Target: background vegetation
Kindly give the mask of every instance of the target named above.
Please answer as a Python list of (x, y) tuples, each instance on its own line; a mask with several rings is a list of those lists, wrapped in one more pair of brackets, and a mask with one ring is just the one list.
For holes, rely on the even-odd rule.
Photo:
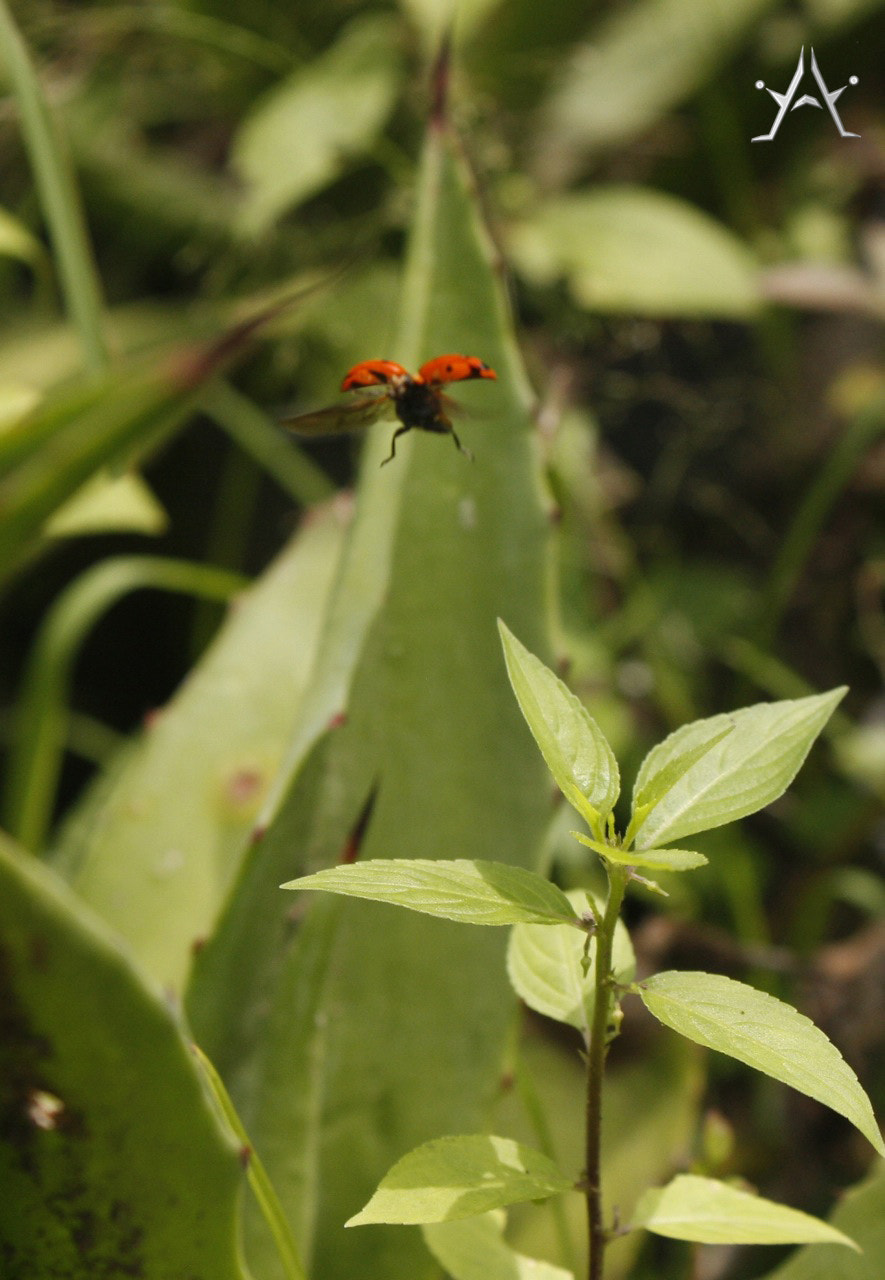
[[(465, 940), (455, 927), (318, 903), (294, 925), (279, 881), (337, 860), (361, 838), (363, 855), (481, 857), (554, 867), (566, 887), (587, 881), (586, 861), (564, 832), (506, 683), (493, 620), (500, 614), (531, 649), (558, 661), (628, 763), (676, 724), (750, 702), (848, 684), (851, 692), (795, 787), (775, 809), (705, 840), (709, 871), (631, 908), (639, 959), (739, 974), (800, 1004), (841, 1047), (882, 1111), (885, 552), (881, 499), (885, 458), (882, 5), (856, 0), (578, 5), (475, 1), (457, 8), (446, 130), (425, 128), (441, 83), (429, 74), (450, 10), (431, 4), (0, 3), (0, 204), (0, 685), (4, 762), (4, 1172), (15, 1189), (0, 1222), (12, 1274), (114, 1275), (137, 1259), (146, 1276), (243, 1275), (234, 1240), (241, 1166), (207, 1109), (179, 1019), (219, 1067), (276, 1187), (310, 1273), (320, 1277), (440, 1274), (417, 1233), (340, 1229), (401, 1151), (431, 1136), (487, 1125), (545, 1142), (577, 1170), (571, 1107), (575, 1046), (528, 1020), (519, 1052), (499, 939)], [(868, 1150), (845, 1125), (730, 1066), (671, 1049), (629, 1009), (609, 1101), (609, 1182), (625, 1214), (646, 1185), (681, 1165), (742, 1175), (773, 1197), (822, 1214), (868, 1171)], [(421, 436), (380, 473), (389, 426), (362, 441), (292, 442), (274, 420), (331, 399), (354, 361), (380, 355), (412, 365), (448, 349), (477, 353), (499, 370), (499, 385), (467, 390), (472, 467), (444, 440)], [(614, 1276), (760, 1276), (774, 1257), (629, 1241), (611, 1251)], [(851, 140), (819, 109), (795, 111), (765, 144), (776, 106), (757, 79), (782, 92), (811, 44), (830, 90), (858, 77), (837, 102)], [(519, 1247), (565, 1265), (580, 1247), (576, 1224), (528, 1209), (510, 1223)], [(255, 1277), (282, 1275), (270, 1235), (247, 1205), (244, 1248)], [(828, 1260), (828, 1276), (873, 1277), (882, 1230), (863, 1256)], [(884, 1194), (880, 1177), (845, 1202), (869, 1229)], [(778, 1277), (811, 1276), (803, 1255)]]

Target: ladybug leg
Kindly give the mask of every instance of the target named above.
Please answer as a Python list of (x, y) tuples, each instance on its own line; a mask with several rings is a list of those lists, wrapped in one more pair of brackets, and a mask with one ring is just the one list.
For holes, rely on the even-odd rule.
[(391, 440), (391, 451), (388, 457), (384, 459), (380, 465), (382, 466), (391, 461), (395, 457), (396, 441), (398, 437), (404, 434), (411, 429), (409, 425), (404, 425), (397, 428)]
[(462, 445), (458, 436), (454, 429), (450, 427), (450, 433), (457, 448), (468, 460), (473, 461), (474, 459), (474, 455), (469, 449)]

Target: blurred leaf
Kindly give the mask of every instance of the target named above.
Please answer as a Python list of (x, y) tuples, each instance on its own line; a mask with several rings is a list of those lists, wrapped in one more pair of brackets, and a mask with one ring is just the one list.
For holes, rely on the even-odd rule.
[(846, 691), (844, 687), (819, 695), (746, 707), (683, 726), (651, 750), (643, 762), (635, 783), (638, 795), (664, 770), (714, 739), (719, 740), (698, 758), (639, 820), (635, 828), (635, 843), (640, 850), (727, 823), (756, 811), (778, 798), (794, 779), (815, 740)]
[(822, 1031), (803, 1014), (766, 993), (720, 975), (695, 972), (666, 971), (641, 982), (638, 993), (650, 1012), (667, 1026), (699, 1044), (728, 1055), (804, 1093), (849, 1119), (867, 1138), (880, 1154), (885, 1155), (885, 1147), (868, 1097), (848, 1064)]
[(637, 1205), (631, 1225), (666, 1237), (708, 1244), (770, 1244), (799, 1242), (836, 1243), (859, 1251), (858, 1246), (849, 1237), (815, 1217), (713, 1179), (691, 1175), (679, 1175), (665, 1187), (648, 1190)]
[[(527, 923), (516, 925), (511, 932), (507, 956), (507, 969), (512, 985), (522, 1000), (533, 1010), (579, 1029), (587, 1042), (595, 1005), (596, 959), (596, 940), (591, 936), (587, 955), (590, 965), (584, 973), (586, 934), (567, 926), (552, 926)], [(615, 930), (612, 960), (615, 981), (625, 985), (631, 983), (635, 975), (635, 956), (626, 926), (619, 919)], [(571, 890), (566, 897), (577, 914), (587, 910), (588, 894), (582, 890)]]
[(88, 231), (84, 220), (75, 176), (56, 121), (52, 113), (28, 51), (5, 0), (0, 0), (0, 60), (5, 66), (17, 105), (24, 139), (35, 178), (42, 208), (56, 255), (68, 312), (76, 326), (83, 346), (87, 367), (94, 372), (107, 365), (107, 350), (102, 328), (102, 303), (100, 283), (93, 263)]
[(455, 860), (374, 859), (354, 865), (328, 868), (281, 885), (283, 889), (322, 890), (396, 905), (427, 914), (475, 925), (509, 925), (525, 921), (546, 924), (561, 922), (577, 923), (577, 917), (565, 895), (550, 881), (523, 868), (495, 862)]
[(50, 537), (67, 537), (118, 531), (158, 534), (166, 530), (168, 518), (164, 509), (140, 476), (130, 472), (116, 477), (95, 476), (53, 513), (44, 528), (44, 533)]
[(400, 7), (408, 14), (422, 41), (424, 48), (434, 55), (438, 50), (441, 40), (451, 33), (457, 45), (469, 42), (476, 29), (491, 15), (493, 22), (495, 10), (501, 8), (501, 0), (459, 0), (458, 6), (453, 6), (449, 0), (400, 0)]
[(516, 1253), (503, 1239), (505, 1220), (503, 1211), (495, 1210), (482, 1215), (450, 1222), (423, 1225), (422, 1234), (429, 1249), (452, 1280), (575, 1280), (572, 1273), (554, 1265)]
[(499, 619), (499, 625), (509, 677), (521, 709), (549, 769), (566, 798), (601, 836), (603, 824), (619, 795), (620, 782), (617, 762), (604, 735), (578, 698), (537, 658), (522, 645)]
[(560, 77), (559, 87), (549, 103), (536, 145), (537, 163), (545, 177), (561, 182), (580, 165), (586, 153), (627, 141), (665, 116), (672, 107), (708, 81), (712, 73), (759, 23), (760, 16), (775, 3), (771, 0), (720, 0), (700, 7), (691, 0), (648, 0), (617, 11), (592, 34), (592, 38), (579, 46)]
[(0, 433), (31, 411), (36, 406), (41, 396), (37, 389), (21, 381), (10, 381), (0, 384)]
[(11, 257), (27, 264), (45, 281), (51, 276), (51, 264), (47, 253), (41, 242), (28, 230), (26, 226), (5, 209), (0, 206), (0, 256)]
[(196, 403), (200, 387), (239, 356), (264, 317), (259, 316), (228, 331), (213, 344), (183, 348), (149, 362), (122, 366), (46, 395), (31, 412), (0, 432), (0, 580), (11, 573), (37, 548), (41, 531), (51, 515), (103, 466), (129, 462), (133, 454), (148, 450), (180, 426)]
[(237, 871), (262, 803), (281, 760), (306, 683), (330, 580), (336, 569), (342, 534), (339, 514), (333, 506), (310, 522), (265, 574), (240, 600), (202, 662), (166, 709), (155, 716), (145, 736), (96, 808), (70, 827), (57, 854), (79, 893), (124, 936), (147, 970), (166, 986), (180, 991), (191, 963), (193, 942), (209, 933)]
[(284, 80), (261, 99), (241, 126), (233, 144), (232, 165), (247, 187), (240, 217), (245, 232), (258, 235), (287, 211), (336, 179), (354, 159), (369, 151), (391, 110), (400, 80), (399, 25), (387, 17), (367, 15), (352, 22), (329, 50)]
[(542, 1199), (572, 1187), (572, 1180), (561, 1173), (546, 1156), (510, 1139), (483, 1135), (468, 1135), (438, 1138), (413, 1150), (389, 1170), (366, 1206), (345, 1224), (350, 1227), (375, 1223), (431, 1223), (455, 1220), (521, 1201)]
[(90, 1280), (99, 1275), (139, 1275), (148, 1280), (242, 1280), (236, 1246), (236, 1206), (243, 1173), (236, 1149), (222, 1137), (172, 1014), (156, 992), (148, 989), (114, 940), (43, 864), (0, 841), (0, 923), (4, 1033), (0, 1049), (0, 1108), (3, 1138), (0, 1148), (0, 1248), (7, 1276), (64, 1276), (68, 1280)]
[(864, 1251), (859, 1256), (838, 1246), (822, 1245), (808, 1246), (797, 1253), (763, 1280), (880, 1280), (885, 1247), (885, 1170), (879, 1165), (867, 1180), (843, 1194), (830, 1219), (834, 1226), (848, 1235)]
[(518, 269), (534, 282), (549, 284), (564, 276), (576, 303), (592, 311), (628, 312), (656, 316), (702, 316), (744, 319), (759, 307), (756, 269), (750, 253), (726, 228), (695, 207), (672, 196), (640, 187), (610, 186), (551, 199), (511, 229), (508, 243)]

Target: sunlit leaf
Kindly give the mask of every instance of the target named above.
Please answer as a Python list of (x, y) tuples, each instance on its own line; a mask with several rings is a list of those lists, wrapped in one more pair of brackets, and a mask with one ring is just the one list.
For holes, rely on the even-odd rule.
[(568, 800), (594, 826), (611, 811), (619, 793), (619, 773), (616, 759), (602, 731), (575, 695), (535, 656), (520, 643), (500, 619), (499, 624), (509, 676), (524, 716), (554, 778)]
[(503, 1238), (505, 1215), (501, 1209), (473, 1217), (422, 1226), (422, 1235), (432, 1254), (453, 1280), (574, 1280), (572, 1273), (552, 1264), (517, 1253)]
[(398, 1161), (382, 1180), (377, 1190), (365, 1207), (345, 1224), (349, 1227), (374, 1223), (436, 1223), (467, 1217), (518, 1202), (543, 1199), (568, 1189), (574, 1184), (546, 1156), (520, 1143), (501, 1137), (481, 1135), (442, 1137), (422, 1145)]
[(635, 825), (635, 843), (639, 850), (661, 845), (678, 838), (724, 824), (754, 812), (777, 799), (791, 783), (824, 725), (847, 690), (843, 687), (820, 695), (752, 706), (682, 726), (652, 750), (643, 762), (635, 785), (639, 795), (667, 768), (703, 746), (709, 746)]
[(480, 925), (507, 925), (525, 921), (545, 923), (577, 922), (577, 916), (565, 895), (548, 880), (523, 868), (495, 862), (462, 860), (375, 859), (326, 869), (281, 885), (285, 889), (322, 890), (402, 906), (412, 910), (461, 922)]
[(634, 1213), (632, 1224), (663, 1236), (706, 1244), (768, 1244), (809, 1242), (822, 1243), (837, 1243), (859, 1251), (857, 1245), (846, 1235), (816, 1217), (709, 1178), (692, 1175), (679, 1175), (666, 1187), (649, 1190), (641, 1199)]
[(666, 1025), (695, 1042), (728, 1055), (804, 1093), (841, 1114), (854, 1124), (883, 1156), (885, 1147), (868, 1097), (851, 1068), (822, 1031), (799, 1011), (770, 995), (727, 977), (699, 972), (666, 971), (652, 976), (640, 985), (639, 994), (648, 1009)]
[[(590, 939), (588, 971), (584, 974), (585, 935), (573, 928), (525, 923), (514, 926), (509, 940), (507, 966), (511, 982), (520, 998), (535, 1011), (578, 1028), (587, 1040), (595, 1006), (596, 957), (596, 939)], [(635, 958), (627, 927), (619, 919), (615, 929), (612, 960), (615, 981), (624, 985), (632, 982), (635, 972)], [(588, 896), (583, 890), (571, 890), (567, 896), (576, 913), (580, 914), (587, 910)]]
[(583, 833), (572, 831), (573, 837), (611, 862), (615, 864), (678, 872), (695, 869), (708, 863), (708, 859), (702, 854), (689, 850), (667, 848), (634, 850), (621, 848), (605, 844), (587, 837)]

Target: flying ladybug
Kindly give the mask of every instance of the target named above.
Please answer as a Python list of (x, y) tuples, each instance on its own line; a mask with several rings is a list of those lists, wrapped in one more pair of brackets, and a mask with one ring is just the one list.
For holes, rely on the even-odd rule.
[(349, 370), (342, 382), (340, 390), (357, 392), (348, 402), (283, 420), (283, 425), (294, 432), (305, 436), (347, 433), (365, 427), (385, 417), (398, 419), (400, 424), (392, 435), (390, 455), (382, 461), (382, 466), (395, 457), (397, 438), (414, 428), (451, 436), (458, 450), (471, 459), (471, 453), (460, 442), (449, 416), (458, 406), (440, 390), (448, 382), (477, 379), (497, 379), (496, 372), (478, 357), (450, 354), (433, 358), (422, 365), (417, 374), (412, 375), (398, 363), (383, 359), (363, 361)]

